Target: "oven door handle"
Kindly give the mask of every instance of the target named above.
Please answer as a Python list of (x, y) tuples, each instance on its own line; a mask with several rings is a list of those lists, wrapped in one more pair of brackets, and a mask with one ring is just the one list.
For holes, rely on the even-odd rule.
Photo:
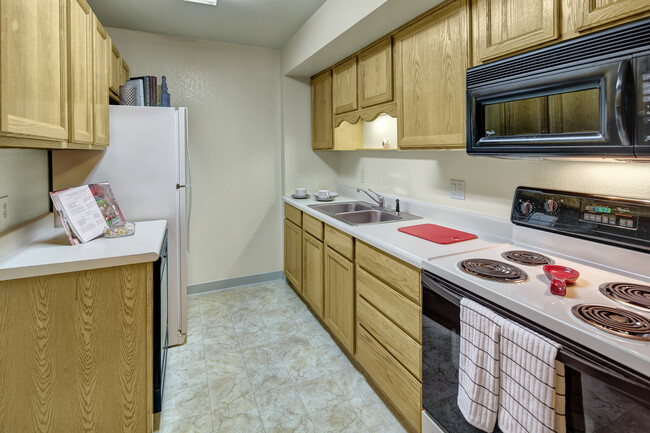
[(625, 116), (625, 95), (624, 95), (627, 77), (630, 66), (628, 59), (620, 62), (618, 67), (615, 91), (615, 114), (616, 126), (622, 146), (630, 146), (630, 142), (626, 127)]

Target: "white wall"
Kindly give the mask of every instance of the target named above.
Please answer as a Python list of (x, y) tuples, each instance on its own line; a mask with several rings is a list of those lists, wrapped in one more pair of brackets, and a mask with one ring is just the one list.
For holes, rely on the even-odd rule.
[(11, 228), (49, 212), (50, 199), (48, 194), (49, 190), (49, 181), (48, 154), (46, 150), (17, 149), (0, 149), (0, 197), (8, 196), (8, 211), (7, 224), (0, 225), (0, 233), (7, 231)]
[(192, 153), (194, 197), (190, 238), (192, 251), (188, 257), (188, 284), (194, 284), (275, 271), (282, 269), (281, 180), (281, 136), (280, 51), (271, 49), (174, 37), (112, 28), (108, 32), (130, 67), (130, 76), (153, 75), (160, 77), (166, 74), (172, 105), (189, 107), (190, 147)]

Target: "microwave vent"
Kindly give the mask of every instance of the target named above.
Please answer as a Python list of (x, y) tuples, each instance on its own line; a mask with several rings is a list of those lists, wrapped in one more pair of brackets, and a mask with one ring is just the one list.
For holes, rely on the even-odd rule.
[(466, 79), (467, 88), (513, 79), (555, 70), (578, 67), (582, 64), (599, 62), (624, 57), (650, 49), (650, 18), (641, 21), (570, 40), (546, 47), (468, 69)]

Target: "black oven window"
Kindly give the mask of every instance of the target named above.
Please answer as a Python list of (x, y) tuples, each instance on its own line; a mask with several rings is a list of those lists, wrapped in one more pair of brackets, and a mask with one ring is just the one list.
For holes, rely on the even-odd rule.
[(584, 90), (506, 101), (484, 105), (485, 127), (484, 137), (573, 133), (596, 132), (600, 131), (599, 94), (599, 88), (593, 88)]

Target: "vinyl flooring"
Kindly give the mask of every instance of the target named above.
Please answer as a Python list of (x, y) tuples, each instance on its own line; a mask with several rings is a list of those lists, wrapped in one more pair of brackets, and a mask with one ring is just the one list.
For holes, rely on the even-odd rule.
[(318, 433), (401, 433), (406, 432), (390, 411), (297, 296), (283, 281), (277, 281), (188, 297), (188, 335), (186, 345), (169, 349), (162, 414), (157, 423), (157, 432), (168, 433), (266, 433), (273, 432)]

